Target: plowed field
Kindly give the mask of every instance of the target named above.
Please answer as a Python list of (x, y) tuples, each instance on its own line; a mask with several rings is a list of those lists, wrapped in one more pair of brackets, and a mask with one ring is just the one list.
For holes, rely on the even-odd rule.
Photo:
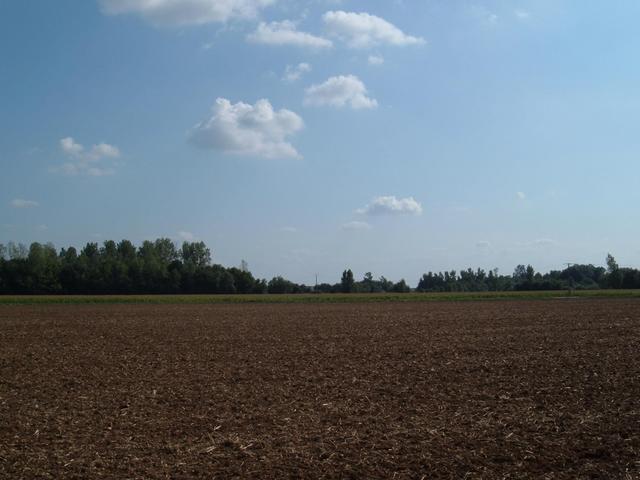
[(636, 300), (568, 300), (445, 303), (185, 305), (0, 306), (0, 479), (108, 478), (121, 479), (257, 478), (512, 479), (640, 479), (640, 301)]

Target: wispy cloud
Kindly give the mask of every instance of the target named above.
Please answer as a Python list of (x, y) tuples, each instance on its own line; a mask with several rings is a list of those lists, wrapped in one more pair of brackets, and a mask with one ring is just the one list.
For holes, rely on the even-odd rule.
[(380, 196), (373, 199), (372, 202), (367, 205), (363, 208), (356, 210), (356, 213), (368, 215), (421, 215), (423, 211), (422, 205), (412, 197), (402, 198), (398, 198), (394, 196)]
[(370, 224), (366, 222), (360, 221), (352, 221), (345, 223), (341, 226), (343, 230), (352, 231), (356, 231), (369, 230), (372, 228)]
[(384, 57), (380, 55), (369, 55), (368, 58), (368, 64), (374, 66), (379, 66), (383, 64), (384, 64)]
[(424, 44), (425, 40), (420, 37), (408, 35), (391, 23), (377, 16), (366, 13), (360, 13), (340, 11), (328, 11), (323, 16), (323, 21), (329, 34), (343, 40), (350, 48), (369, 48), (381, 45), (402, 46)]
[(11, 200), (10, 205), (14, 208), (20, 208), (18, 209), (31, 208), (37, 207), (40, 205), (37, 201), (18, 198)]
[(287, 83), (292, 83), (298, 80), (305, 74), (310, 72), (312, 68), (310, 64), (304, 62), (296, 65), (286, 65), (285, 71), (283, 75), (282, 80)]
[(112, 162), (108, 164), (103, 164), (104, 159), (113, 161), (121, 156), (119, 148), (113, 145), (105, 143), (99, 143), (87, 149), (81, 144), (76, 142), (72, 137), (67, 137), (60, 140), (60, 147), (62, 151), (67, 157), (67, 162), (66, 162), (49, 170), (55, 173), (62, 173), (68, 175), (77, 175), (100, 176), (111, 175), (115, 173), (115, 166)]
[(315, 49), (323, 49), (332, 47), (332, 43), (330, 40), (316, 36), (306, 32), (298, 31), (296, 25), (291, 21), (285, 20), (280, 22), (273, 22), (269, 23), (261, 22), (255, 31), (247, 36), (247, 41), (254, 43), (276, 46), (288, 46), (305, 47)]

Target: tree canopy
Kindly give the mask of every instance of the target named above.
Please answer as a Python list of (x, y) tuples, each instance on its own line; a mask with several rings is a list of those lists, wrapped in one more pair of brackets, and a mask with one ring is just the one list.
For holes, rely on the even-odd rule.
[[(313, 287), (295, 283), (279, 275), (270, 280), (254, 278), (245, 259), (236, 267), (226, 267), (213, 263), (211, 250), (202, 242), (185, 242), (179, 246), (166, 237), (153, 241), (145, 241), (138, 247), (128, 240), (115, 241), (107, 240), (101, 245), (91, 242), (78, 250), (72, 246), (58, 250), (51, 244), (32, 243), (27, 249), (26, 245), (11, 243), (0, 246), (0, 294), (177, 294), (204, 293), (239, 294), (254, 293), (290, 294), (318, 292), (331, 293), (347, 293), (410, 292), (411, 288), (404, 279), (393, 282), (382, 276), (376, 280), (371, 272), (366, 272), (361, 281), (356, 281), (352, 269), (344, 269), (339, 284), (322, 283)], [(533, 266), (523, 264), (516, 266), (512, 275), (500, 275), (498, 270), (468, 269), (459, 271), (429, 272), (422, 275), (415, 290), (421, 292), (444, 292), (624, 288), (629, 289), (640, 288), (640, 270), (620, 267), (613, 256), (609, 254), (606, 259), (607, 268), (591, 265), (569, 265), (566, 269), (544, 273), (536, 272)]]

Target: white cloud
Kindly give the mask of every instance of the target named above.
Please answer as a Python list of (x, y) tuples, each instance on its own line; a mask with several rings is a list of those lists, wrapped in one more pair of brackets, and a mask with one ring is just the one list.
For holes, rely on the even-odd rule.
[(530, 18), (530, 14), (528, 11), (522, 10), (517, 10), (514, 12), (516, 17), (521, 20), (526, 20)]
[(67, 137), (60, 140), (60, 145), (62, 150), (67, 154), (73, 156), (77, 156), (81, 155), (84, 149), (82, 145), (75, 142), (72, 137)]
[(93, 160), (98, 160), (102, 158), (117, 158), (120, 156), (120, 152), (118, 148), (112, 145), (104, 143), (100, 143), (99, 145), (94, 145), (88, 155)]
[(182, 240), (191, 242), (195, 240), (195, 237), (193, 233), (186, 231), (180, 231), (179, 230), (178, 235)]
[(258, 100), (254, 105), (239, 102), (233, 105), (228, 99), (218, 98), (212, 109), (212, 113), (209, 118), (197, 124), (190, 133), (190, 140), (200, 147), (219, 150), (226, 153), (242, 155), (248, 155), (269, 158), (301, 158), (301, 156), (286, 138), (302, 129), (304, 125), (302, 118), (292, 111), (284, 109), (275, 112), (270, 102), (265, 99)]
[(370, 215), (382, 215), (386, 214), (397, 215), (407, 214), (416, 215), (421, 215), (423, 210), (422, 205), (412, 197), (402, 198), (398, 198), (394, 196), (381, 196), (373, 199), (371, 203), (361, 209), (356, 210), (356, 213)]
[(235, 19), (254, 18), (262, 8), (274, 4), (276, 0), (100, 0), (102, 11), (106, 14), (112, 15), (132, 13), (137, 14), (154, 25), (161, 26), (173, 26), (200, 25), (215, 22), (224, 22)]
[(368, 64), (374, 66), (378, 66), (384, 64), (384, 59), (385, 58), (380, 55), (369, 55), (368, 58)]
[(310, 64), (306, 63), (300, 63), (297, 65), (287, 65), (284, 73), (282, 79), (288, 83), (292, 83), (298, 80), (306, 73), (310, 72), (312, 68)]
[(288, 46), (306, 47), (315, 49), (328, 48), (332, 47), (332, 43), (330, 40), (297, 30), (296, 25), (288, 19), (280, 22), (260, 23), (255, 31), (247, 36), (247, 40), (254, 43), (276, 46)]
[(490, 242), (486, 241), (480, 241), (476, 243), (476, 247), (480, 249), (489, 249), (491, 246)]
[(50, 169), (53, 172), (57, 172), (69, 175), (104, 176), (114, 174), (115, 170), (112, 165), (102, 165), (100, 162), (106, 159), (112, 160), (120, 157), (121, 153), (118, 147), (105, 143), (101, 143), (94, 145), (88, 150), (81, 144), (76, 142), (72, 137), (67, 137), (60, 140), (60, 148), (67, 157), (68, 161), (61, 165)]
[(14, 208), (29, 208), (38, 207), (39, 203), (36, 201), (17, 198), (18, 199), (13, 199), (10, 203), (10, 205)]
[(517, 194), (516, 195), (519, 200), (523, 200), (526, 199), (526, 196), (524, 192), (519, 191), (515, 193)]
[(283, 232), (288, 233), (297, 233), (298, 231), (299, 230), (295, 227), (291, 226), (286, 226), (279, 229)]
[(346, 42), (350, 48), (368, 48), (380, 45), (405, 46), (425, 43), (423, 38), (411, 36), (404, 33), (396, 26), (381, 18), (367, 13), (359, 13), (340, 11), (328, 11), (323, 16), (323, 20), (328, 32), (332, 35)]
[(342, 225), (342, 229), (344, 230), (348, 230), (352, 231), (357, 230), (369, 230), (372, 228), (371, 225), (366, 222), (360, 221), (352, 221)]
[(367, 96), (367, 90), (363, 82), (357, 77), (353, 75), (331, 77), (322, 84), (309, 86), (305, 91), (305, 95), (304, 104), (311, 106), (330, 106), (338, 108), (349, 106), (354, 109), (368, 109), (375, 108), (379, 105), (376, 100)]

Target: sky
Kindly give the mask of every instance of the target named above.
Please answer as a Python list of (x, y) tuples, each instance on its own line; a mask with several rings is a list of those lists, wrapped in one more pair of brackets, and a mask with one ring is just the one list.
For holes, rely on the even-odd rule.
[(621, 266), (640, 266), (640, 161), (640, 69), (637, 1), (534, 0), (55, 0), (0, 0), (0, 242), (51, 242), (60, 247), (127, 238), (139, 244), (145, 239), (202, 240), (212, 249), (214, 262), (233, 267), (245, 259), (256, 277), (281, 275), (298, 282), (338, 282), (343, 269), (351, 268), (358, 279), (366, 272), (415, 285), (423, 272), (478, 267), (510, 273), (518, 263), (531, 264), (538, 270), (562, 269), (565, 262), (603, 264), (607, 252), (613, 253)]

